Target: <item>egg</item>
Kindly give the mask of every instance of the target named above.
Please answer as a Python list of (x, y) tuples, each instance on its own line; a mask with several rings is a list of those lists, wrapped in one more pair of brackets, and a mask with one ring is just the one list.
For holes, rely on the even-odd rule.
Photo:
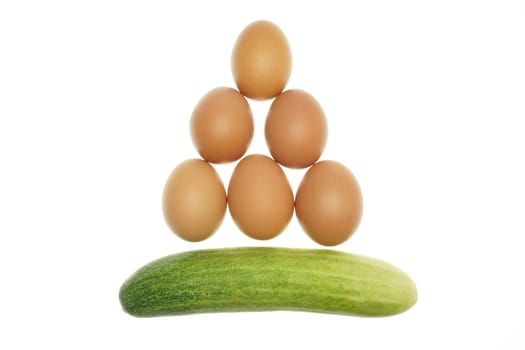
[(190, 130), (192, 141), (198, 152), (204, 160), (213, 163), (224, 163), (236, 161), (244, 155), (250, 145), (254, 131), (254, 123), (251, 109), (249, 104), (243, 95), (238, 91), (232, 88), (226, 87), (219, 87), (210, 91), (201, 98), (194, 109), (190, 121)]
[(294, 207), (293, 191), (283, 170), (274, 160), (267, 156), (258, 154), (254, 154), (243, 158), (237, 165), (232, 173), (228, 188), (228, 207), (234, 221), (241, 231), (250, 237), (260, 240), (266, 240), (276, 237), (287, 227), (293, 215)]
[(270, 21), (262, 20), (249, 24), (240, 34), (233, 47), (231, 63), (232, 71), (235, 82), (240, 92), (247, 97), (257, 100), (265, 100), (273, 98), (283, 91), (291, 75), (292, 63), (291, 49), (284, 34), (279, 27)]
[(223, 184), (218, 174), (210, 164), (200, 159), (190, 159), (179, 164), (168, 177), (163, 193), (162, 203), (164, 218), (169, 228), (182, 239), (193, 242), (201, 241), (211, 236), (218, 228), (222, 222), (225, 215), (227, 204), (226, 192)]
[(280, 95), (272, 102), (265, 121), (265, 138), (270, 152), (273, 158), (282, 165), (291, 168), (305, 168), (314, 164), (320, 157), (326, 145), (328, 132), (327, 120), (320, 104), (311, 94), (302, 90), (295, 89), (286, 91)]
[(335, 161), (325, 160), (315, 164), (306, 172), (297, 190), (295, 201), (296, 216), (300, 224), (307, 234), (317, 243), (327, 246), (334, 246), (344, 242), (355, 232), (361, 220), (363, 207), (362, 195), (358, 182), (352, 173), (343, 165)]

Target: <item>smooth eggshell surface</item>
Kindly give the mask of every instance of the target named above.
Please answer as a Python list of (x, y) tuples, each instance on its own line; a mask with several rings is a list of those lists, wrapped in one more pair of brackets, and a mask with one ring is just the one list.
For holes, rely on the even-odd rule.
[(204, 96), (201, 99), (195, 107), (190, 120), (190, 130), (193, 143), (200, 155), (207, 161), (214, 163), (225, 163), (234, 161), (239, 159), (244, 155), (250, 144), (254, 133), (254, 123), (250, 106), (244, 96), (237, 90), (227, 87), (219, 87), (210, 91)]
[(179, 164), (171, 173), (165, 185), (162, 201), (164, 218), (170, 229), (177, 235), (183, 239), (193, 242), (201, 241), (211, 236), (218, 228), (222, 222), (226, 211), (227, 202), (225, 188), (218, 174), (210, 164), (200, 159), (190, 159)]
[(269, 21), (262, 20), (251, 23), (243, 30), (236, 41), (232, 53), (232, 59), (231, 64), (233, 76), (239, 90), (243, 95), (256, 100), (266, 100), (277, 96), (285, 87), (291, 75), (292, 63), (292, 59), (291, 50), (284, 34), (278, 26)]
[(314, 97), (305, 91), (296, 89), (286, 91), (277, 97), (271, 105), (265, 123), (265, 138), (271, 154), (274, 159), (282, 165), (291, 168), (306, 168), (315, 163), (320, 157), (326, 145), (328, 132), (327, 121), (322, 107)]
[(228, 189), (228, 205), (232, 218), (241, 231), (250, 237), (260, 240), (266, 240), (275, 237), (285, 229), (293, 216), (294, 204), (293, 192), (284, 172), (278, 164), (271, 158), (263, 155), (251, 155), (242, 159), (237, 165), (232, 174)]
[(344, 242), (356, 231), (361, 219), (363, 207), (361, 190), (355, 177), (346, 167), (336, 161), (319, 161), (309, 169), (304, 176), (297, 190), (295, 201), (296, 215), (300, 224), (308, 235), (317, 243), (327, 246), (334, 246)]

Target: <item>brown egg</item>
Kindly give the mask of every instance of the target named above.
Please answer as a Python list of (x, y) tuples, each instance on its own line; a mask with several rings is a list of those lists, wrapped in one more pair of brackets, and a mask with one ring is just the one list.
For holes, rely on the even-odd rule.
[(265, 136), (270, 152), (274, 159), (282, 165), (291, 168), (306, 168), (315, 163), (320, 157), (326, 144), (328, 131), (327, 122), (323, 109), (315, 98), (305, 91), (299, 90), (288, 90), (277, 97), (272, 103), (268, 113), (265, 125)]
[(300, 224), (308, 235), (317, 243), (327, 246), (335, 246), (347, 240), (356, 230), (361, 220), (363, 204), (361, 190), (355, 177), (344, 165), (334, 161), (320, 161), (310, 168), (304, 176), (297, 190), (295, 202), (296, 215)]
[(293, 192), (284, 172), (278, 164), (271, 158), (263, 155), (251, 155), (242, 159), (235, 168), (231, 177), (228, 189), (228, 205), (232, 218), (242, 232), (255, 239), (264, 240), (271, 239), (283, 231), (293, 217), (294, 203)]
[(254, 128), (254, 124), (251, 109), (246, 99), (241, 93), (234, 89), (226, 87), (219, 87), (210, 91), (199, 101), (194, 110), (191, 117), (190, 126), (191, 135), (194, 145), (199, 153), (206, 161), (214, 163), (222, 163), (231, 162), (239, 159), (244, 155), (250, 144), (253, 136)]
[(170, 175), (165, 186), (162, 200), (164, 217), (167, 224), (172, 231), (184, 240), (195, 242), (201, 241), (212, 235), (221, 224), (225, 214), (227, 203), (225, 190), (219, 175), (211, 165), (202, 159), (191, 159), (183, 162), (176, 167)]
[(245, 28), (239, 36), (234, 46), (232, 54), (232, 71), (234, 79), (240, 92), (247, 97), (258, 100), (264, 100), (272, 98), (278, 95), (285, 87), (291, 75), (292, 61), (291, 51), (287, 40), (281, 29), (272, 22), (261, 20), (252, 23)]

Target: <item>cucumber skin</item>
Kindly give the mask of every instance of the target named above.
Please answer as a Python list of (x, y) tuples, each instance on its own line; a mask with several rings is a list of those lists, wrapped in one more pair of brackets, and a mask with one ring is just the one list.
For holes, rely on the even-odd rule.
[(377, 317), (395, 315), (410, 309), (417, 302), (417, 292), (415, 284), (403, 271), (386, 262), (373, 258), (326, 249), (307, 249), (268, 247), (240, 247), (189, 251), (160, 258), (139, 269), (122, 285), (118, 296), (125, 312), (137, 317), (146, 317), (221, 312), (288, 310)]

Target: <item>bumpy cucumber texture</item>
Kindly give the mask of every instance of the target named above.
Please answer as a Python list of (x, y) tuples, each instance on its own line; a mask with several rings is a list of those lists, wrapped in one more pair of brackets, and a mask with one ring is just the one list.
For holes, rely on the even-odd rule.
[(287, 310), (329, 313), (359, 316), (390, 316), (406, 311), (417, 302), (417, 291), (413, 282), (404, 272), (388, 263), (372, 258), (333, 250), (256, 247), (244, 247), (189, 251), (168, 256), (149, 263), (137, 271), (122, 285), (119, 296), (124, 310), (131, 315), (142, 317), (220, 312)]

